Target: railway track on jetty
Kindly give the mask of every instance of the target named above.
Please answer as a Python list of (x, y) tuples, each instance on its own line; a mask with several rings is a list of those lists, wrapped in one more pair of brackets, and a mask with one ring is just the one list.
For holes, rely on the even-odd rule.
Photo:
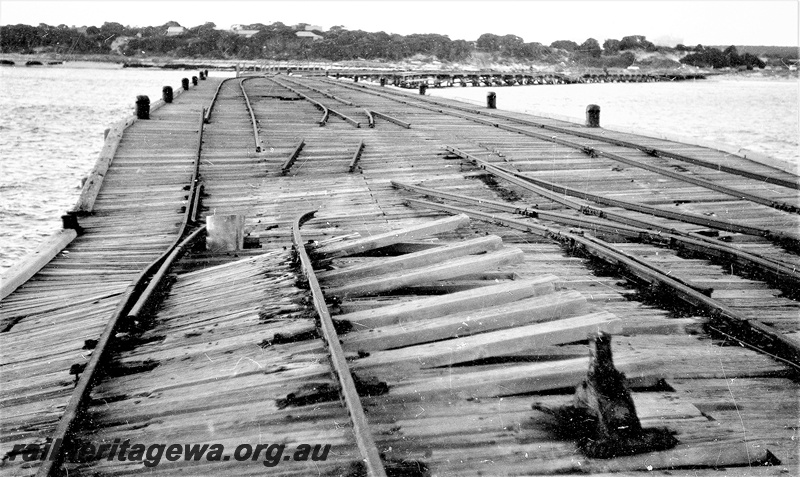
[[(338, 475), (483, 475), (642, 472), (677, 475), (783, 475), (797, 471), (797, 295), (797, 177), (716, 151), (423, 97), (363, 84), (319, 78), (254, 77), (207, 81), (125, 130), (90, 214), (76, 217), (82, 233), (36, 275), (3, 300), (2, 424), (3, 468), (11, 475), (219, 474)], [(601, 435), (565, 436), (556, 410), (573, 402), (575, 388), (603, 353), (604, 334), (611, 334), (615, 365), (626, 375), (643, 429), (667, 428), (675, 440), (642, 443), (590, 444)], [(224, 446), (226, 459), (122, 460), (74, 452), (89, 444), (116, 450), (126, 441), (144, 444), (206, 444)], [(209, 216), (243, 214), (249, 248), (229, 253), (209, 252), (202, 245)], [(52, 446), (62, 443), (54, 461), (25, 460), (25, 445)]]

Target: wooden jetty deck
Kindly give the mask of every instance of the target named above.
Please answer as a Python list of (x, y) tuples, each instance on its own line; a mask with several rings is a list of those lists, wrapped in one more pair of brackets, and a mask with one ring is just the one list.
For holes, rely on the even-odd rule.
[[(200, 81), (141, 120), (129, 119), (114, 128), (76, 207), (65, 218), (65, 228), (3, 284), (0, 385), (2, 475), (253, 475), (404, 475), (800, 475), (797, 434), (799, 349), (800, 179), (792, 174), (720, 151), (433, 98), (342, 78), (269, 75)], [(609, 334), (616, 368), (625, 373), (643, 435), (671, 435), (642, 447), (625, 430), (596, 431), (613, 413), (595, 415), (586, 426), (565, 425), (564, 414), (599, 361)], [(80, 451), (87, 444), (117, 446), (126, 441), (142, 444), (221, 444), (228, 460), (122, 460)], [(245, 215), (246, 247), (233, 253), (210, 252), (203, 246), (210, 216)], [(332, 446), (323, 459), (294, 458), (302, 444)], [(233, 450), (244, 443), (261, 453), (238, 462)], [(62, 444), (52, 461), (32, 454), (56, 442)]]

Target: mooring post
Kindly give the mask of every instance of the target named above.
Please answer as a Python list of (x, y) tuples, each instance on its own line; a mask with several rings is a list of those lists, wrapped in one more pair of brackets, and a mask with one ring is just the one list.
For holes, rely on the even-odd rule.
[(136, 110), (137, 118), (141, 120), (149, 119), (150, 105), (150, 101), (148, 96), (144, 95), (140, 95), (136, 97)]
[(62, 220), (62, 228), (66, 230), (67, 229), (71, 229), (76, 231), (80, 235), (83, 230), (78, 222), (78, 218), (76, 214), (71, 212), (69, 212), (61, 216)]
[(494, 92), (488, 92), (487, 95), (487, 108), (492, 109), (496, 109), (496, 93)]
[(204, 70), (204, 74), (207, 79), (208, 75), (208, 70), (206, 70), (208, 69)]
[(206, 79), (205, 75), (203, 71), (200, 71), (199, 74), (199, 78), (200, 80), (204, 80)]
[(356, 82), (357, 83), (359, 79), (359, 77), (360, 76), (356, 75), (354, 77), (354, 82)]
[(419, 94), (421, 95), (425, 95), (426, 93), (427, 88), (427, 84), (423, 83), (422, 82), (419, 86)]
[(162, 97), (165, 103), (172, 103), (173, 99), (173, 90), (171, 86), (164, 86), (162, 89)]
[(189, 81), (187, 78), (183, 78), (181, 81), (182, 87), (184, 90), (188, 90), (189, 88)]
[(197, 76), (192, 76), (192, 84), (195, 86), (199, 85), (198, 84), (198, 80)]
[(380, 80), (380, 86), (383, 87), (386, 85), (386, 79), (385, 77), (381, 77)]
[(586, 127), (600, 127), (600, 106), (593, 104), (589, 104), (586, 109)]

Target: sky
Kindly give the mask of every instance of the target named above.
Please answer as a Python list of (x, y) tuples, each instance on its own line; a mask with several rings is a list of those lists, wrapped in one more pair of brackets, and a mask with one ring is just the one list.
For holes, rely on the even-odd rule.
[(235, 24), (282, 22), (287, 25), (307, 23), (328, 28), (339, 24), (350, 30), (382, 31), (405, 35), (413, 33), (436, 33), (448, 35), (452, 39), (476, 40), (482, 33), (514, 34), (529, 42), (548, 44), (557, 40), (571, 40), (579, 43), (590, 37), (599, 41), (631, 35), (643, 35), (658, 44), (755, 45), (798, 46), (799, 0), (663, 0), (569, 0), (565, 1), (539, 0), (496, 1), (484, 0), (412, 0), (400, 1), (366, 0), (355, 1), (321, 0), (268, 1), (170, 0), (115, 1), (31, 0), (0, 0), (0, 25), (45, 23), (50, 25), (99, 26), (108, 21), (131, 26), (157, 26), (173, 20), (188, 28), (211, 21), (224, 30)]

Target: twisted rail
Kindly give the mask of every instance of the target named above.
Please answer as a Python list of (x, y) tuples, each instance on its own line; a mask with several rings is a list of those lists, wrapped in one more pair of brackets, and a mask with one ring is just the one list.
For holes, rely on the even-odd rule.
[(304, 243), (300, 230), (301, 225), (314, 217), (316, 210), (301, 214), (295, 219), (292, 229), (292, 237), (294, 248), (311, 291), (314, 305), (320, 319), (320, 325), (331, 355), (331, 362), (341, 388), (341, 392), (353, 424), (353, 430), (357, 444), (366, 465), (369, 475), (376, 477), (385, 477), (386, 475), (378, 450), (370, 432), (368, 423), (348, 365), (336, 331), (333, 324), (322, 290), (315, 275), (311, 261), (305, 249)]

